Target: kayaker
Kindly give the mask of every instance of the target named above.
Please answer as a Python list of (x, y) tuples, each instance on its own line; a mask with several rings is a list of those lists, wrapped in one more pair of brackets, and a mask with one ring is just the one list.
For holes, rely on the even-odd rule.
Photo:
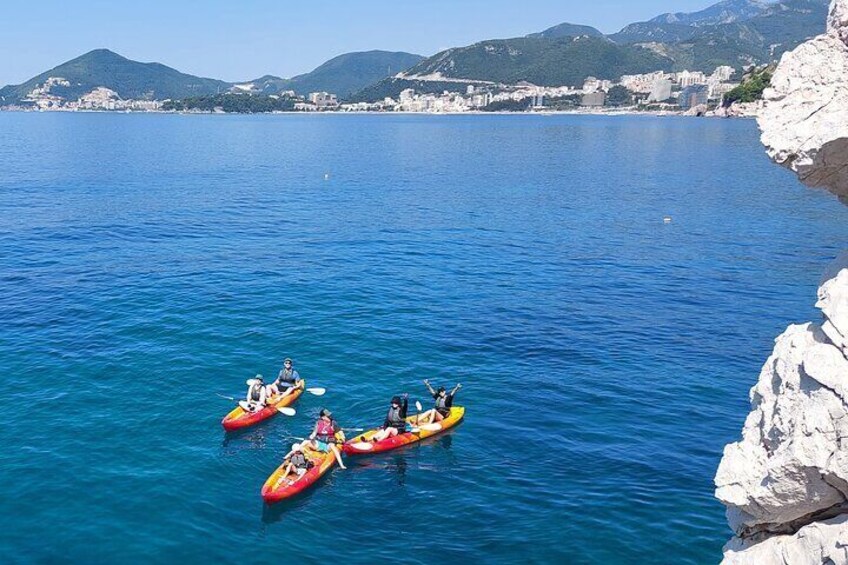
[(411, 430), (411, 426), (406, 421), (408, 406), (408, 394), (404, 393), (402, 397), (398, 396), (393, 397), (385, 420), (381, 430), (376, 433), (371, 439), (371, 441), (378, 442), (390, 437), (396, 436), (400, 433)]
[(343, 444), (345, 440), (344, 433), (339, 425), (332, 417), (332, 413), (326, 409), (322, 409), (319, 414), (319, 418), (312, 433), (309, 437), (313, 448), (324, 453), (332, 451), (341, 469), (347, 469), (343, 463), (341, 453), (337, 445), (339, 443)]
[(293, 363), (291, 358), (286, 358), (282, 368), (279, 373), (276, 380), (267, 387), (269, 396), (279, 394), (288, 395), (303, 383), (299, 374), (293, 367)]
[(283, 476), (287, 476), (292, 472), (297, 475), (297, 479), (289, 479), (289, 484), (293, 484), (298, 479), (304, 475), (314, 465), (311, 461), (307, 459), (303, 452), (303, 446), (299, 443), (297, 443), (292, 446), (291, 453), (288, 459), (288, 463), (284, 471)]
[(265, 407), (267, 398), (262, 375), (256, 375), (256, 377), (247, 381), (248, 389), (245, 401), (239, 401), (239, 405), (245, 410), (249, 412), (255, 412)]
[(424, 382), (428, 390), (435, 400), (435, 407), (421, 415), (424, 418), (429, 418), (429, 423), (439, 422), (450, 415), (452, 405), (455, 394), (463, 387), (458, 383), (450, 393), (446, 392), (445, 387), (441, 386), (435, 391), (429, 381), (425, 379)]

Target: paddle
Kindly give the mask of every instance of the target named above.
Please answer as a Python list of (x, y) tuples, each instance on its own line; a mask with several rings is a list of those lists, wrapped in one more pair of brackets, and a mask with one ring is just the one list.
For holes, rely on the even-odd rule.
[(287, 416), (294, 416), (296, 415), (296, 411), (295, 409), (290, 407), (276, 406), (276, 410), (280, 413)]
[(420, 415), (423, 409), (423, 407), (420, 401), (415, 401), (415, 406), (418, 412), (416, 415), (415, 425), (417, 426), (419, 422)]
[(307, 392), (316, 396), (322, 396), (326, 393), (326, 389), (324, 388), (317, 387), (315, 388), (307, 388), (306, 391)]

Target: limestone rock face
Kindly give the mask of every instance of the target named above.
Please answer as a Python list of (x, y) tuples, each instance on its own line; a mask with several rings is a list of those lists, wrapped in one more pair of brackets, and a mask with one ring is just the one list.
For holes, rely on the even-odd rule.
[(777, 162), (796, 172), (805, 184), (828, 189), (843, 199), (848, 198), (848, 0), (834, 0), (831, 5), (827, 33), (805, 43), (783, 57), (772, 79), (772, 87), (764, 92), (765, 105), (759, 116), (762, 140), (770, 156)]
[[(848, 362), (845, 345), (848, 334), (848, 254), (834, 262), (819, 290), (818, 306), (823, 312), (822, 324), (791, 325), (776, 341), (774, 350), (762, 369), (758, 382), (751, 390), (752, 411), (746, 419), (741, 440), (726, 447), (715, 478), (716, 495), (727, 507), (728, 523), (737, 535), (726, 547), (726, 558), (734, 563), (780, 563), (784, 561), (762, 561), (758, 542), (776, 544), (783, 551), (791, 546), (788, 536), (795, 537), (811, 524), (848, 514)], [(838, 538), (848, 540), (848, 524), (840, 522)]]
[[(726, 505), (729, 524), (736, 534), (724, 548), (724, 563), (736, 565), (848, 564), (848, 252), (836, 260), (827, 270), (820, 286), (816, 305), (822, 312), (822, 322), (790, 326), (776, 341), (775, 347), (750, 394), (752, 410), (745, 422), (741, 441), (727, 445), (715, 478), (716, 496)], [(827, 33), (811, 40), (782, 57), (759, 114), (762, 139), (771, 158), (794, 171), (805, 184), (826, 188), (848, 203), (848, 0), (832, 1)]]

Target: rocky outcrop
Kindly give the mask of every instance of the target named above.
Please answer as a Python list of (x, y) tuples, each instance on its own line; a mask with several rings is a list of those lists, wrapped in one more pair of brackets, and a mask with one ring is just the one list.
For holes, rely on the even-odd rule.
[(804, 527), (793, 535), (773, 537), (760, 543), (735, 539), (725, 547), (724, 565), (770, 564), (789, 565), (807, 565), (840, 564), (848, 562), (848, 514), (835, 518), (814, 523)]
[[(727, 519), (736, 536), (725, 546), (725, 563), (758, 565), (808, 563), (848, 564), (848, 253), (837, 259), (827, 270), (818, 292), (817, 306), (822, 312), (822, 322), (790, 326), (776, 341), (774, 351), (765, 364), (751, 394), (752, 411), (745, 422), (742, 440), (726, 447), (715, 478), (717, 497), (727, 506)], [(804, 44), (782, 58), (759, 115), (763, 141), (772, 159), (796, 172), (805, 184), (826, 188), (848, 203), (848, 0), (835, 0), (831, 6), (827, 33)]]
[(765, 105), (759, 116), (762, 138), (770, 156), (778, 163), (788, 167), (797, 173), (802, 182), (811, 186), (827, 188), (843, 199), (848, 198), (848, 0), (835, 0), (831, 6), (827, 33), (803, 44), (783, 57), (772, 79), (772, 87), (764, 92)]

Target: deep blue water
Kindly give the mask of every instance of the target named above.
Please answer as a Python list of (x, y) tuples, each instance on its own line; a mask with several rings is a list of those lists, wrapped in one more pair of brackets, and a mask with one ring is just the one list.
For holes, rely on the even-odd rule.
[[(778, 333), (789, 323), (812, 319), (818, 275), (848, 237), (848, 211), (825, 193), (808, 190), (765, 158), (754, 122), (637, 117), (446, 116), (210, 116), (4, 113), (0, 115), (0, 402), (5, 417), (0, 430), (0, 562), (330, 561), (370, 563), (393, 556), (402, 562), (716, 563), (729, 533), (711, 482), (724, 445), (738, 437), (748, 406), (747, 394)], [(266, 509), (258, 491), (294, 436), (304, 435), (324, 405), (347, 427), (380, 423), (389, 397), (403, 391), (424, 399), (422, 378), (449, 385), (462, 381), (467, 420), (448, 435), (399, 452), (349, 461), (302, 498)], [(244, 380), (256, 373), (275, 374), (284, 356), (292, 356), (309, 384), (330, 389), (325, 398), (302, 397), (296, 418), (278, 417), (246, 433), (226, 438), (219, 421), (231, 406), (215, 394), (241, 394)]]

